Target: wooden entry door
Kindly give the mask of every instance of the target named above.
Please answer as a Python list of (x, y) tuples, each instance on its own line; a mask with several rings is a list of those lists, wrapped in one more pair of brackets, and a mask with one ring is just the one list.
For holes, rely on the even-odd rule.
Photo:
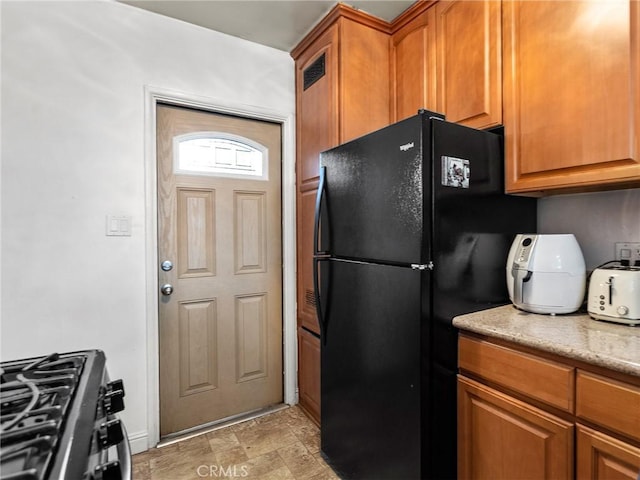
[(167, 105), (158, 105), (157, 109), (159, 309), (160, 437), (283, 401), (282, 330), (281, 180), (281, 126), (277, 124)]

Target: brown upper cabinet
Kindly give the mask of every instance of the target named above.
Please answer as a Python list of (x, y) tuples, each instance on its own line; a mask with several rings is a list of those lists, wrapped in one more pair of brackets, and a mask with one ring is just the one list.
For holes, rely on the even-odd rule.
[(296, 65), (298, 172), (300, 181), (304, 182), (318, 177), (318, 156), (320, 152), (389, 124), (388, 26), (386, 22), (342, 4), (338, 4), (291, 53)]
[(431, 110), (436, 110), (435, 69), (435, 36), (434, 11), (429, 8), (434, 2), (418, 2), (406, 11), (395, 21), (390, 43), (391, 65), (390, 71), (391, 85), (391, 112), (393, 121), (398, 121), (416, 114), (419, 109), (423, 108)]
[(501, 2), (493, 0), (473, 1), (456, 1), (439, 1), (435, 6), (436, 44), (436, 111), (444, 113), (448, 121), (454, 122), (481, 129), (497, 126), (502, 124)]
[(506, 190), (511, 193), (541, 194), (565, 191), (582, 191), (640, 185), (640, 2), (632, 0), (572, 2), (542, 1), (503, 2), (503, 90), (506, 159)]
[(338, 113), (339, 109), (338, 94), (338, 26), (334, 24), (328, 27), (315, 41), (296, 61), (297, 119), (297, 174), (299, 181), (317, 180), (318, 175), (318, 153), (338, 144)]
[(447, 120), (476, 128), (486, 128), (502, 124), (501, 25), (501, 2), (497, 1), (457, 1), (418, 2), (393, 22), (391, 46), (392, 111), (394, 120), (400, 120), (415, 114), (420, 107), (446, 114)]

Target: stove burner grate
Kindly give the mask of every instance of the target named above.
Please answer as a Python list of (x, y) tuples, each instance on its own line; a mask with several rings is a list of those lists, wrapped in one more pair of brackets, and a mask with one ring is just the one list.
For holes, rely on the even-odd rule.
[(56, 353), (24, 363), (25, 361), (4, 363), (0, 369), (0, 454), (2, 470), (1, 479), (33, 479), (46, 478), (46, 474), (65, 425), (65, 417), (79, 380), (86, 357), (81, 354), (62, 358)]

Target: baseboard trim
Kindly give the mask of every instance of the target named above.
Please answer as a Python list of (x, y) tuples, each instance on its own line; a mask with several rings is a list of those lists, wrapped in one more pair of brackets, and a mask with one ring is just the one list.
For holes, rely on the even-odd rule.
[(148, 432), (139, 432), (132, 434), (128, 435), (129, 443), (130, 443), (131, 453), (134, 454), (141, 453), (147, 451), (149, 447), (148, 442)]

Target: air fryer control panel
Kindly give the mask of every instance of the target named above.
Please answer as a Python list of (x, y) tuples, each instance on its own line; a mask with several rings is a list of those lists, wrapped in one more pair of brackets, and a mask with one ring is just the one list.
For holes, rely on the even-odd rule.
[(536, 236), (525, 236), (521, 242), (516, 254), (515, 262), (519, 264), (524, 265), (528, 264), (533, 247), (535, 243)]

